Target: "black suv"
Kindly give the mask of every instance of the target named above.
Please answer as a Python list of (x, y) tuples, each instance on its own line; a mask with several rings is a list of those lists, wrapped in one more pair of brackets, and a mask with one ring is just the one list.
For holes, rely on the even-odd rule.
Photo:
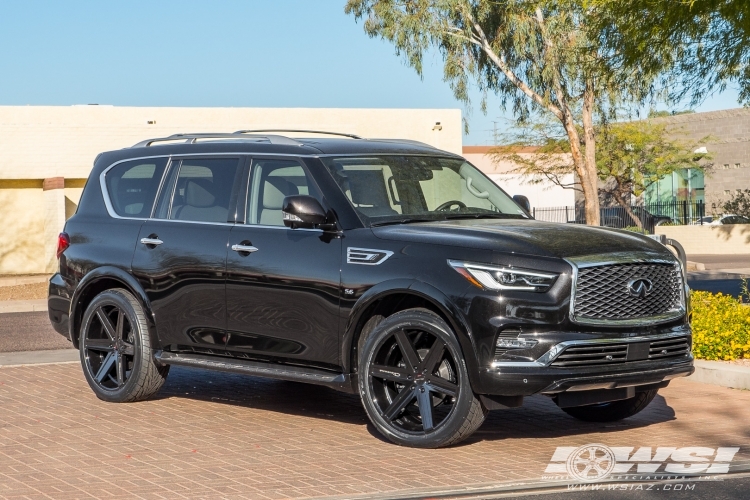
[(232, 134), (189, 134), (145, 141), (130, 148), (98, 155), (76, 212), (58, 239), (59, 272), (49, 282), (49, 315), (53, 326), (78, 348), (86, 379), (98, 397), (111, 402), (137, 401), (154, 395), (164, 383), (171, 365), (191, 366), (310, 383), (360, 395), (371, 422), (388, 440), (408, 446), (437, 447), (460, 442), (481, 425), (488, 410), (520, 406), (524, 396), (540, 394), (550, 397), (568, 414), (589, 421), (614, 421), (641, 411), (671, 379), (693, 373), (686, 281), (681, 263), (661, 244), (641, 235), (610, 229), (540, 222), (530, 216), (526, 200), (515, 201), (462, 157), (413, 141), (361, 139), (357, 136), (295, 139), (273, 133), (243, 131)]

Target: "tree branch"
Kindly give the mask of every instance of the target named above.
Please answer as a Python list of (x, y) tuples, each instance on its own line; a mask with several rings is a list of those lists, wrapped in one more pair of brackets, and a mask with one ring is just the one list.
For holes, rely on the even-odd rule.
[(545, 99), (533, 90), (512, 71), (506, 63), (504, 59), (494, 52), (481, 26), (477, 23), (469, 12), (465, 12), (465, 15), (469, 21), (479, 40), (479, 44), (482, 49), (492, 61), (515, 86), (530, 98), (537, 104), (553, 113), (559, 120), (564, 121), (565, 117), (563, 111), (552, 103), (545, 102)]

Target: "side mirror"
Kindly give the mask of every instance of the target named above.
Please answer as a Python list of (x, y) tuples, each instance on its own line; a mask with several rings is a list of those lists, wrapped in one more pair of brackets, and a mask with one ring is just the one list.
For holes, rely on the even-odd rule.
[(512, 197), (515, 202), (525, 210), (530, 213), (531, 212), (531, 208), (529, 199), (525, 196), (521, 195), (515, 195)]
[(282, 205), (282, 213), (284, 225), (293, 229), (302, 228), (318, 228), (326, 230), (335, 228), (335, 223), (328, 223), (328, 218), (323, 208), (315, 197), (304, 195), (293, 195), (284, 197)]

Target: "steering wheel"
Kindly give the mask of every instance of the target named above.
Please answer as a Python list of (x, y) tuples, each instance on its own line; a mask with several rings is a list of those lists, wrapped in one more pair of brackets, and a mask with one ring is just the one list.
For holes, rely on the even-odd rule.
[(436, 207), (435, 211), (447, 211), (450, 207), (454, 206), (458, 206), (459, 210), (463, 208), (467, 208), (466, 204), (459, 200), (452, 200), (445, 202), (440, 205)]

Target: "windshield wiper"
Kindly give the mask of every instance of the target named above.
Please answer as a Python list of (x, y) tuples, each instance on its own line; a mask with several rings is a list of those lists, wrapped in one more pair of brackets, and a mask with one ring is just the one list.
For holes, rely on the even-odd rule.
[(371, 227), (390, 225), (407, 224), (411, 223), (428, 222), (436, 222), (442, 219), (422, 218), (402, 218), (393, 220), (381, 221), (371, 223)]
[(526, 218), (519, 214), (486, 213), (468, 213), (462, 214), (448, 215), (444, 217), (445, 220), (460, 219), (480, 219), (484, 218), (499, 219), (509, 219)]

